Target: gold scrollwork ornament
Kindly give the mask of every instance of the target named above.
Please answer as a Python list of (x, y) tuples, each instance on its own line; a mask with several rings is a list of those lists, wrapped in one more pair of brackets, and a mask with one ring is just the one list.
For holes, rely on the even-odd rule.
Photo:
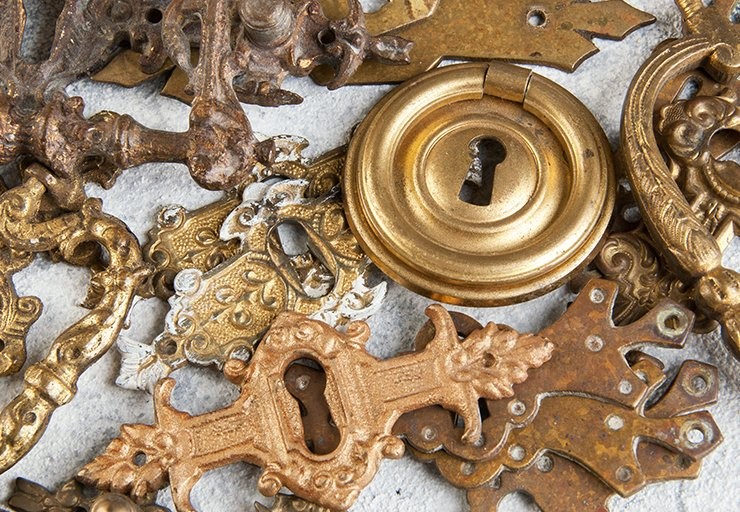
[[(683, 38), (661, 45), (639, 71), (631, 87), (623, 114), (622, 149), (627, 175), (649, 232), (672, 271), (691, 288), (691, 293), (699, 308), (722, 324), (727, 344), (736, 357), (740, 357), (740, 273), (722, 266), (722, 248), (714, 233), (736, 232), (739, 196), (738, 179), (739, 167), (736, 162), (719, 160), (711, 151), (712, 140), (719, 133), (738, 133), (738, 76), (740, 72), (740, 33), (732, 20), (734, 1), (718, 0), (708, 7), (700, 0), (676, 0), (684, 15), (686, 32)], [(680, 76), (700, 68), (726, 90), (719, 96), (680, 100), (664, 106), (655, 120), (655, 104), (663, 100), (663, 90)]]

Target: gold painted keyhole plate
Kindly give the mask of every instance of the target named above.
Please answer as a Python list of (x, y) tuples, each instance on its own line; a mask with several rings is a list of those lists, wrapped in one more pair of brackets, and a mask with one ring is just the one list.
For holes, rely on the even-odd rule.
[[(557, 286), (590, 261), (605, 232), (614, 205), (615, 183), (611, 150), (601, 127), (586, 108), (562, 87), (523, 68), (499, 63), (455, 65), (428, 73), (402, 85), (386, 96), (360, 125), (350, 145), (343, 186), (350, 224), (364, 249), (381, 269), (405, 286), (437, 300), (465, 305), (486, 306), (509, 304), (533, 298)], [(486, 169), (486, 158), (480, 157), (477, 174), (472, 166), (475, 142), (481, 140), (498, 141), (506, 154)], [(488, 186), (485, 172), (493, 182), (489, 200), (466, 201), (461, 191), (464, 185)]]

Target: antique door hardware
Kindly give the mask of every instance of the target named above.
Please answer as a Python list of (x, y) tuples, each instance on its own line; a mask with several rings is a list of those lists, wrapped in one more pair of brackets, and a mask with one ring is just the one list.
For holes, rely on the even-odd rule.
[(594, 255), (605, 232), (614, 203), (615, 187), (611, 150), (601, 127), (586, 108), (565, 90), (528, 70), (505, 64), (456, 64), (418, 77), (389, 93), (362, 122), (351, 142), (342, 186), (350, 224), (364, 250), (386, 274), (413, 290), (444, 302), (483, 306), (507, 304), (523, 301), (553, 289), (587, 264)]

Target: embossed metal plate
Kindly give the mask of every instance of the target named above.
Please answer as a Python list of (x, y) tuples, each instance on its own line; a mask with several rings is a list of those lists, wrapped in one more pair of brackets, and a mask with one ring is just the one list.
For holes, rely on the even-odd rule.
[(349, 149), (343, 187), (349, 222), (362, 246), (380, 268), (403, 285), (440, 301), (470, 305), (501, 305), (536, 297), (559, 285), (592, 257), (607, 227), (615, 197), (611, 149), (600, 126), (584, 106), (564, 89), (530, 71), (506, 64), (469, 64), (446, 67), (422, 76), (399, 87), (380, 102), (358, 128)]

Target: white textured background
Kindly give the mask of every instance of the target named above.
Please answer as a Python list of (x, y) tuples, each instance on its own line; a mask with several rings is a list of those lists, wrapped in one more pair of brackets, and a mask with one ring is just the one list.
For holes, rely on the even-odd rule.
[[(81, 378), (77, 397), (54, 415), (43, 439), (21, 462), (0, 477), (0, 504), (9, 495), (14, 478), (22, 476), (53, 487), (72, 477), (78, 468), (102, 451), (124, 423), (153, 421), (151, 398), (147, 394), (119, 389), (113, 384), (119, 363), (119, 355), (114, 349)], [(612, 503), (613, 511), (740, 511), (738, 464), (740, 445), (738, 438), (738, 364), (721, 345), (718, 332), (704, 337), (693, 336), (684, 351), (654, 350), (674, 374), (683, 359), (695, 358), (719, 366), (721, 383), (720, 403), (711, 410), (725, 437), (725, 443), (707, 457), (700, 480), (655, 485), (627, 500), (615, 498)], [(658, 23), (634, 33), (623, 42), (596, 41), (602, 51), (571, 75), (540, 67), (537, 71), (565, 86), (593, 111), (614, 145), (617, 141), (622, 103), (633, 75), (658, 42), (680, 34), (680, 18), (672, 0), (629, 0), (630, 4), (656, 15)], [(245, 107), (256, 131), (263, 133), (300, 135), (312, 141), (309, 153), (312, 157), (347, 142), (350, 130), (390, 87), (350, 87), (330, 93), (306, 80), (289, 80), (286, 85), (305, 97), (303, 105), (269, 109)], [(91, 186), (89, 195), (103, 197), (106, 211), (123, 219), (143, 242), (161, 206), (176, 203), (192, 209), (213, 201), (220, 195), (197, 188), (182, 165), (148, 165), (125, 172), (111, 192)], [(399, 461), (385, 461), (375, 480), (363, 493), (352, 511), (467, 511), (464, 494), (444, 482), (432, 468), (407, 457)], [(15, 279), (19, 294), (40, 296), (45, 305), (42, 317), (32, 328), (28, 340), (30, 362), (43, 358), (53, 338), (85, 313), (78, 305), (84, 297), (89, 275), (84, 270), (39, 259)], [(157, 95), (161, 83), (149, 83), (135, 90), (84, 82), (72, 86), (70, 92), (84, 97), (88, 115), (106, 109), (129, 114), (148, 127), (178, 131), (187, 129), (188, 107)], [(414, 334), (425, 319), (423, 311), (429, 301), (392, 283), (382, 311), (370, 322), (374, 335), (369, 347), (376, 356), (389, 357), (409, 348)], [(194, 503), (199, 510), (224, 512), (252, 510), (252, 501), (261, 498), (255, 488), (258, 469), (244, 465), (235, 465), (207, 474), (194, 490)], [(176, 373), (175, 405), (191, 413), (200, 413), (227, 405), (237, 396), (237, 390), (211, 369), (186, 369)], [(483, 321), (503, 322), (521, 331), (536, 331), (550, 324), (561, 314), (570, 295), (562, 289), (540, 299), (517, 306), (465, 311)], [(127, 336), (148, 341), (160, 331), (166, 308), (162, 302), (151, 300), (136, 304)], [(5, 405), (22, 388), (20, 375), (0, 382), (0, 404)], [(508, 512), (538, 510), (526, 496), (507, 497), (501, 509)], [(737, 239), (726, 263), (737, 269), (740, 263)], [(160, 504), (172, 506), (167, 490), (160, 495)], [(382, 4), (382, 0), (363, 2), (370, 7)]]

